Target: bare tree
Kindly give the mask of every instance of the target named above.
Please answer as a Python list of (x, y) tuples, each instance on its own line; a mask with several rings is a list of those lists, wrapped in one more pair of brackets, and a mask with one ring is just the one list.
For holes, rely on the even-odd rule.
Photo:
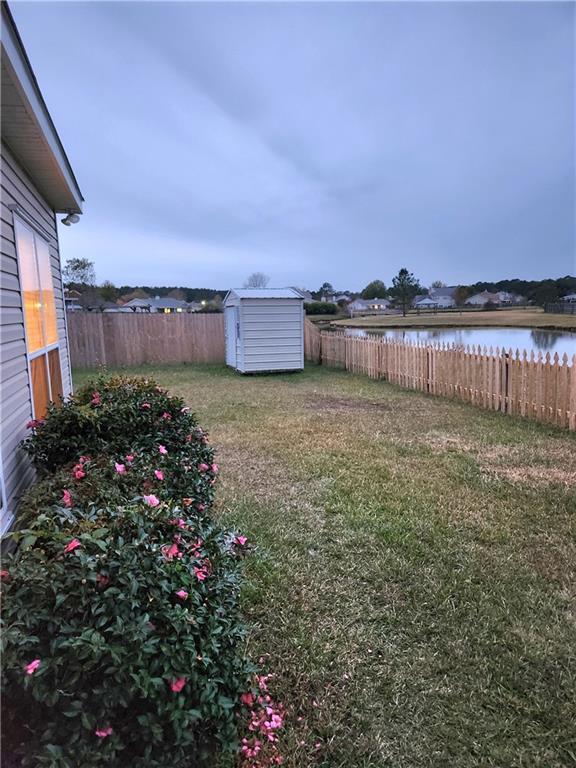
[(74, 284), (86, 286), (94, 286), (96, 282), (94, 263), (86, 258), (74, 258), (68, 259), (62, 270), (64, 280), (67, 285)]
[(244, 284), (244, 288), (264, 288), (268, 285), (270, 278), (265, 274), (261, 272), (253, 272), (247, 279)]

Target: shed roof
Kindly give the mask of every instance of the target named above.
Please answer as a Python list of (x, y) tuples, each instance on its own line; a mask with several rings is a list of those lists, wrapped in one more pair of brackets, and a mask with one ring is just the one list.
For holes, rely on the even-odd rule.
[(261, 299), (284, 298), (303, 300), (303, 298), (297, 291), (292, 288), (270, 289), (251, 289), (231, 289), (227, 294), (226, 299), (231, 296), (235, 296), (241, 299)]

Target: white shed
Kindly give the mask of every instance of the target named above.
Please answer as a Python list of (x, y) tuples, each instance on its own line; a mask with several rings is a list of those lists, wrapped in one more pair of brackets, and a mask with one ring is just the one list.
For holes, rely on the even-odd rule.
[(226, 345), (226, 364), (242, 372), (285, 371), (300, 370), (304, 368), (304, 322), (303, 297), (290, 287), (282, 289), (240, 289), (230, 290), (224, 301)]

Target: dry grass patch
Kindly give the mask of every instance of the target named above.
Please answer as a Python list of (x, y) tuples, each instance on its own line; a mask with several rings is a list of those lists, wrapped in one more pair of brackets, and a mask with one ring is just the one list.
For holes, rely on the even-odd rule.
[(433, 327), (508, 327), (576, 330), (576, 315), (544, 313), (543, 309), (535, 308), (529, 309), (506, 309), (494, 311), (455, 311), (435, 313), (410, 313), (405, 317), (398, 315), (378, 315), (344, 319), (333, 322), (333, 326), (362, 327), (370, 328)]

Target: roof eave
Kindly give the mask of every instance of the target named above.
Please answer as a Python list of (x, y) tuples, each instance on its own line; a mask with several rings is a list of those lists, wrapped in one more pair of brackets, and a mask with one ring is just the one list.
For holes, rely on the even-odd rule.
[[(65, 151), (42, 95), (12, 15), (6, 2), (2, 2), (2, 29), (1, 38), (2, 58), (26, 111), (37, 127), (39, 134), (37, 141), (39, 150), (49, 151), (54, 169), (54, 183), (62, 189), (58, 202), (53, 206), (55, 211), (81, 213), (84, 199)], [(14, 152), (26, 167), (26, 159), (21, 149)], [(9, 118), (3, 117), (3, 134), (10, 128), (4, 122)], [(8, 146), (15, 150), (9, 139), (6, 139)]]

